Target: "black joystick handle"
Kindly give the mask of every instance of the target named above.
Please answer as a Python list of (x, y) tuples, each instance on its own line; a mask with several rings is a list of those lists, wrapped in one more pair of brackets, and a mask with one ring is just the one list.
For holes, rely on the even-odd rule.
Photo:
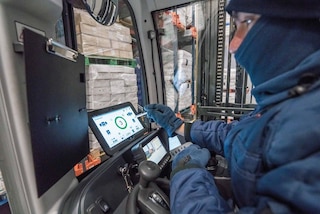
[(148, 187), (149, 182), (153, 181), (157, 178), (158, 178), (161, 172), (160, 167), (155, 163), (151, 161), (144, 161), (139, 164), (138, 172), (139, 170), (140, 177), (139, 184), (144, 188)]

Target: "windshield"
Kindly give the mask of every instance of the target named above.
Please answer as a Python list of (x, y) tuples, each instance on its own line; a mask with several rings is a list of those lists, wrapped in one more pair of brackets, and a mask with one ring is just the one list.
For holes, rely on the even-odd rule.
[(166, 104), (177, 112), (183, 111), (193, 105), (202, 106), (227, 107), (225, 106), (243, 107), (249, 104), (256, 104), (251, 94), (252, 85), (241, 67), (236, 64), (233, 56), (229, 54), (228, 49), (231, 33), (233, 29), (233, 23), (228, 14), (224, 11), (225, 3), (222, 1), (207, 0), (164, 10), (156, 11), (153, 14), (159, 34), (158, 38), (165, 86), (165, 90)]

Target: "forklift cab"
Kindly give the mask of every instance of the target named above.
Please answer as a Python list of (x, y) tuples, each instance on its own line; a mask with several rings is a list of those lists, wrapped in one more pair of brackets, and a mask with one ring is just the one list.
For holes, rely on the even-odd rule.
[[(174, 1), (168, 0), (157, 1), (113, 0), (88, 1), (84, 0), (30, 0), (26, 3), (21, 0), (0, 0), (0, 25), (2, 30), (0, 34), (0, 122), (3, 126), (0, 130), (0, 212), (37, 214), (50, 213), (170, 213), (169, 189), (171, 162), (176, 154), (190, 144), (181, 135), (169, 138), (163, 129), (148, 119), (144, 113), (143, 106), (154, 103), (160, 103), (168, 106), (185, 121), (220, 119), (230, 121), (253, 109), (256, 104), (250, 93), (252, 86), (242, 68), (237, 65), (227, 50), (230, 33), (234, 27), (231, 19), (224, 11), (225, 1), (205, 0), (201, 1), (179, 0)], [(213, 161), (211, 167), (214, 173), (217, 162)]]

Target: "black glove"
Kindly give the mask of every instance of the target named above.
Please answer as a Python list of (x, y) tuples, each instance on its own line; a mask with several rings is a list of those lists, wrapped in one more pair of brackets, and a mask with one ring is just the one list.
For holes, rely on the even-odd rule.
[(147, 113), (147, 117), (155, 122), (165, 129), (169, 137), (171, 137), (177, 128), (178, 129), (183, 123), (183, 121), (175, 116), (175, 114), (170, 107), (160, 104), (152, 104), (144, 106), (144, 109)]

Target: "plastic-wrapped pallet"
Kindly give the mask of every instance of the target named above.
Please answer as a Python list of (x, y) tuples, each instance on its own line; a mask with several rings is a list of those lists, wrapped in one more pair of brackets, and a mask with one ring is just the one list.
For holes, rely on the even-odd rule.
[(175, 30), (175, 26), (172, 23), (172, 17), (170, 14), (166, 13), (162, 13), (163, 25), (165, 30), (165, 34), (162, 36), (161, 37), (161, 42), (163, 47), (167, 47), (168, 45), (168, 48), (172, 47), (172, 44), (177, 43), (177, 39)]
[(177, 9), (177, 13), (179, 16), (180, 21), (183, 26), (186, 27), (192, 25), (193, 22), (192, 17), (193, 12), (193, 8), (192, 7), (194, 6), (189, 5), (191, 6), (187, 6), (183, 7)]
[(90, 150), (98, 150), (102, 151), (102, 148), (99, 143), (95, 136), (90, 128), (89, 129), (89, 146)]
[(134, 68), (129, 67), (125, 66), (112, 65), (98, 64), (92, 64), (87, 67), (86, 73), (87, 81), (87, 108), (91, 110), (99, 109), (113, 105), (119, 104), (127, 101), (131, 102), (137, 108), (138, 100), (137, 94), (138, 90), (137, 83), (137, 79)]
[[(231, 69), (229, 79), (229, 95), (228, 93), (229, 98), (228, 102), (231, 103), (235, 103), (235, 98), (236, 80), (236, 69)], [(225, 67), (224, 71), (224, 75), (223, 80), (224, 80), (223, 85), (223, 100), (227, 99), (226, 98), (227, 92), (227, 82), (228, 78), (227, 74), (227, 70)]]
[(176, 109), (177, 106), (179, 111), (180, 110), (190, 107), (192, 103), (192, 90), (191, 86), (192, 82), (192, 57), (191, 53), (180, 49), (177, 53), (177, 59), (176, 70), (175, 67), (173, 52), (167, 51), (169, 52), (163, 52), (164, 70), (164, 78), (165, 82), (166, 94), (167, 105), (173, 109)]
[(82, 10), (75, 9), (75, 16), (77, 39), (78, 51), (87, 56), (106, 56), (120, 58), (126, 58), (133, 59), (132, 43), (131, 45), (132, 39), (130, 33), (130, 29), (118, 23), (108, 26), (101, 25), (96, 23), (89, 14)]
[[(229, 103), (235, 103), (236, 87), (236, 69), (231, 69), (229, 79), (229, 95), (228, 93), (229, 99)], [(249, 78), (248, 80), (245, 92), (246, 93), (246, 97), (245, 104), (256, 104), (256, 102), (254, 98), (251, 93), (251, 88), (252, 90), (253, 86)], [(227, 82), (228, 78), (227, 73), (227, 69), (224, 69), (224, 74), (223, 81), (224, 79), (223, 86), (223, 98), (224, 102), (226, 100), (227, 92)]]
[(5, 197), (6, 199), (6, 190), (3, 179), (1, 171), (0, 172), (0, 203)]
[(183, 50), (179, 50), (178, 53), (177, 70), (175, 71), (174, 78), (174, 82), (173, 82), (175, 87), (178, 92), (179, 98), (179, 109), (184, 109), (188, 107), (192, 104), (192, 90), (191, 86), (192, 80), (192, 57), (191, 53), (188, 52)]
[[(138, 99), (137, 92), (138, 94), (137, 79), (135, 69), (131, 67), (105, 64), (96, 64), (91, 62), (86, 67), (86, 78), (87, 82), (86, 86), (87, 100), (87, 108), (89, 111), (99, 109), (118, 104), (128, 101), (132, 103), (134, 107), (137, 107)], [(86, 11), (78, 9), (74, 9), (74, 14), (76, 27), (78, 51), (89, 58), (107, 59), (123, 60), (124, 59), (129, 60), (133, 59), (132, 42), (132, 38), (130, 34), (130, 28), (124, 26), (118, 23), (115, 23), (110, 26), (104, 26), (96, 22)], [(97, 140), (91, 131), (89, 129), (89, 137), (90, 149), (95, 149), (100, 148), (102, 150)]]
[(177, 98), (175, 89), (173, 84), (174, 72), (174, 65), (173, 60), (174, 58), (173, 53), (172, 51), (168, 51), (166, 52), (162, 52), (163, 62), (164, 79), (165, 83), (165, 87), (166, 95), (165, 93), (166, 99), (166, 103), (170, 108), (174, 110), (177, 102)]

